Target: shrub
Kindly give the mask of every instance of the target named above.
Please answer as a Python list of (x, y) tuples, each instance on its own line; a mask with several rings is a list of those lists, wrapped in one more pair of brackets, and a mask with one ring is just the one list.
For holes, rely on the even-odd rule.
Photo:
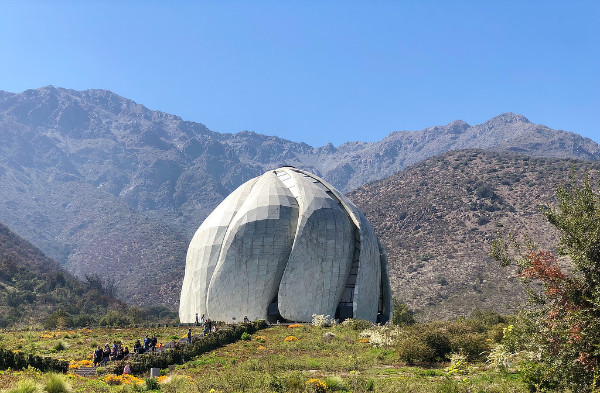
[(329, 315), (321, 315), (313, 314), (312, 317), (312, 324), (313, 326), (322, 327), (327, 327), (331, 325), (332, 320), (331, 320)]
[(57, 341), (55, 345), (53, 347), (54, 350), (58, 352), (62, 351), (66, 349), (68, 349), (67, 348), (66, 344), (62, 341)]
[(329, 376), (331, 377), (326, 377), (324, 378), (324, 382), (327, 388), (327, 390), (332, 391), (347, 391), (348, 389), (347, 385), (344, 383), (343, 379), (337, 376)]
[(489, 352), (489, 345), (487, 339), (487, 335), (482, 333), (464, 333), (451, 337), (451, 346), (453, 351), (458, 351), (466, 356), (466, 361), (472, 362), (484, 360)]
[(158, 380), (155, 378), (148, 378), (146, 379), (145, 380), (145, 386), (146, 390), (159, 390), (160, 388), (160, 386)]
[(434, 357), (434, 352), (427, 344), (417, 337), (411, 336), (401, 342), (399, 346), (399, 355), (400, 359), (410, 365), (412, 365), (416, 362), (420, 362), (427, 361), (426, 359), (430, 359)]
[(327, 385), (319, 379), (316, 379), (312, 378), (314, 379), (309, 379), (306, 383), (306, 387), (309, 392), (321, 393), (325, 393), (327, 390)]
[(240, 338), (242, 339), (240, 340), (246, 341), (250, 341), (251, 339), (251, 334), (250, 334), (247, 332), (243, 332)]
[(546, 218), (561, 233), (557, 249), (560, 255), (565, 256), (571, 265), (569, 269), (563, 269), (554, 255), (548, 251), (539, 250), (529, 241), (525, 250), (511, 235), (507, 241), (500, 236), (492, 245), (491, 254), (504, 266), (516, 266), (524, 283), (527, 287), (533, 307), (525, 312), (519, 350), (533, 352), (540, 360), (540, 364), (524, 367), (524, 372), (532, 382), (532, 386), (556, 386), (559, 390), (591, 391), (596, 383), (595, 375), (600, 366), (600, 309), (600, 219), (600, 190), (594, 186), (588, 174), (582, 184), (578, 184), (573, 170), (571, 181), (559, 187), (556, 193), (558, 205), (555, 209), (548, 206), (541, 209)]
[(350, 329), (358, 331), (362, 331), (370, 328), (374, 325), (369, 321), (360, 319), (352, 319), (350, 318), (345, 320), (340, 324), (344, 327), (350, 328)]
[(67, 393), (71, 391), (70, 387), (62, 375), (52, 373), (47, 376), (44, 386), (45, 392), (50, 393)]
[(437, 361), (442, 361), (446, 360), (448, 356), (452, 351), (451, 344), (449, 339), (444, 332), (440, 331), (432, 331), (430, 332), (426, 332), (424, 339), (425, 344), (432, 350), (432, 356), (428, 359), (424, 360), (432, 362)]
[(38, 393), (39, 391), (38, 387), (34, 381), (30, 380), (24, 380), (19, 383), (16, 387), (5, 391), (5, 393)]
[(412, 325), (416, 322), (414, 316), (413, 312), (410, 310), (406, 304), (395, 299), (393, 299), (393, 308), (392, 323), (396, 325)]

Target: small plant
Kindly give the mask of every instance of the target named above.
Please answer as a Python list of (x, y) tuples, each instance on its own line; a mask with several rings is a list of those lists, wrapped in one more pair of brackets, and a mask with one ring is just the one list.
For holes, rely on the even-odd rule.
[(356, 331), (360, 331), (368, 329), (372, 327), (374, 325), (369, 321), (368, 321), (360, 319), (354, 319), (350, 318), (345, 320), (340, 324), (344, 327), (347, 327), (351, 329)]
[(155, 378), (149, 378), (145, 379), (145, 386), (146, 390), (159, 390), (160, 388), (159, 381)]
[(289, 336), (285, 337), (284, 341), (289, 342), (296, 341), (300, 340), (297, 337), (293, 336)]
[(326, 327), (331, 326), (332, 322), (329, 315), (321, 315), (313, 314), (312, 317), (312, 324), (313, 326), (322, 327)]
[(23, 381), (22, 381), (14, 388), (7, 390), (6, 393), (38, 393), (39, 391), (38, 387), (33, 380), (25, 380)]
[(266, 338), (263, 336), (257, 336), (256, 339), (257, 342), (260, 343), (264, 343), (266, 342)]
[(240, 338), (242, 339), (240, 340), (246, 341), (250, 341), (251, 339), (251, 334), (250, 334), (247, 332), (243, 332)]
[(67, 383), (62, 375), (50, 373), (45, 382), (44, 391), (48, 393), (67, 393), (71, 391), (69, 384)]
[(347, 385), (344, 383), (343, 379), (337, 376), (331, 376), (325, 378), (324, 382), (328, 391), (347, 391), (348, 389)]
[(337, 336), (332, 332), (327, 332), (322, 335), (323, 342), (330, 342)]
[(309, 379), (306, 383), (306, 387), (308, 391), (318, 393), (325, 393), (327, 390), (327, 385), (322, 381), (318, 379)]
[(55, 351), (59, 352), (64, 350), (68, 348), (67, 347), (66, 344), (62, 341), (57, 341), (53, 348)]

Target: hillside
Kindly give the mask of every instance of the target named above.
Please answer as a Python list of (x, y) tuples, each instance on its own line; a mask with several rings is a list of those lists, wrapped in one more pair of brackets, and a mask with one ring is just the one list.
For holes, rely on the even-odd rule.
[(0, 223), (0, 329), (16, 323), (25, 324), (40, 324), (52, 313), (58, 310), (64, 311), (73, 315), (90, 314), (104, 315), (110, 306), (122, 306), (121, 303), (103, 293), (101, 287), (93, 288), (81, 282), (67, 272), (57, 263), (44, 255), (41, 251)]
[(387, 250), (390, 268), (390, 278), (395, 297), (406, 302), (426, 319), (468, 314), (475, 308), (507, 312), (515, 310), (516, 304), (524, 301), (525, 297), (514, 272), (500, 268), (488, 255), (491, 242), (499, 231), (526, 234), (543, 249), (552, 249), (557, 243), (558, 235), (539, 212), (539, 205), (554, 204), (554, 193), (558, 185), (568, 181), (573, 167), (580, 178), (587, 171), (600, 172), (600, 163), (567, 159), (536, 158), (508, 153), (500, 153), (477, 150), (461, 150), (434, 157), (385, 179), (368, 184), (348, 195), (366, 215)]
[(145, 305), (162, 304), (177, 307), (188, 242), (202, 221), (217, 204), (243, 182), (268, 170), (286, 164), (311, 171), (323, 177), (341, 190), (350, 191), (369, 181), (381, 179), (427, 158), (453, 149), (475, 147), (565, 158), (599, 159), (599, 144), (574, 134), (534, 124), (518, 114), (503, 114), (479, 125), (471, 126), (461, 121), (420, 131), (396, 132), (376, 143), (350, 142), (337, 147), (330, 145), (318, 147), (246, 131), (235, 134), (222, 134), (174, 115), (152, 110), (106, 90), (76, 91), (49, 86), (20, 93), (0, 92), (0, 220), (80, 278), (90, 273), (111, 279), (117, 287), (117, 295), (128, 302)]

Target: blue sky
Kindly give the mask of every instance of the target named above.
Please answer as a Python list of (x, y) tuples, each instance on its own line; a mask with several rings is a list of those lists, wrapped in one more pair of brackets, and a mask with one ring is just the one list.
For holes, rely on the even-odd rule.
[(253, 131), (320, 146), (332, 141), (335, 146), (351, 140), (376, 141), (393, 131), (416, 130), (461, 119), (475, 125), (503, 112), (521, 113), (535, 123), (575, 132), (600, 142), (600, 2), (594, 1), (235, 1), (24, 1), (0, 2), (0, 90), (15, 92), (51, 85), (79, 90), (93, 88), (108, 89), (153, 109), (176, 114), (187, 120), (200, 122), (217, 132)]

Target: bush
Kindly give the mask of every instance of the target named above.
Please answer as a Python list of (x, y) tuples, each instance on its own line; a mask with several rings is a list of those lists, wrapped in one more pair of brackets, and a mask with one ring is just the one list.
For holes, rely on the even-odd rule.
[(457, 351), (466, 356), (466, 360), (470, 362), (480, 361), (484, 360), (489, 352), (489, 345), (487, 341), (487, 335), (482, 333), (464, 333), (466, 334), (461, 334), (451, 337), (451, 345), (453, 353)]
[(406, 304), (395, 299), (393, 299), (393, 308), (392, 323), (396, 325), (412, 325), (416, 322), (414, 317), (414, 313), (410, 310)]
[(410, 365), (412, 365), (417, 362), (421, 362), (425, 361), (434, 357), (434, 353), (432, 349), (424, 342), (418, 337), (410, 336), (401, 342), (399, 346), (399, 355), (400, 359)]
[(350, 318), (345, 320), (340, 324), (344, 327), (346, 327), (356, 331), (362, 331), (370, 328), (374, 325), (369, 321), (360, 319), (352, 319)]
[(65, 373), (68, 369), (69, 362), (48, 357), (42, 357), (34, 355), (27, 355), (21, 352), (12, 352), (12, 351), (0, 348), (0, 370), (12, 369), (17, 370), (28, 368), (30, 366), (35, 368), (43, 372), (51, 371)]
[(34, 381), (29, 380), (25, 380), (20, 382), (17, 386), (17, 387), (5, 391), (5, 393), (38, 393), (39, 391), (38, 387)]
[(155, 378), (148, 378), (146, 379), (145, 380), (145, 386), (146, 390), (159, 390), (160, 388), (160, 386), (158, 380)]
[(313, 326), (322, 327), (327, 327), (331, 325), (332, 321), (329, 315), (321, 315), (313, 314), (312, 317), (312, 324)]
[(240, 340), (246, 341), (250, 341), (251, 339), (251, 334), (250, 334), (247, 332), (243, 332), (240, 338), (242, 339)]
[(504, 266), (514, 266), (518, 268), (522, 279), (528, 290), (533, 307), (524, 312), (523, 328), (520, 334), (511, 333), (523, 339), (515, 340), (519, 351), (535, 353), (541, 364), (524, 367), (523, 371), (533, 386), (556, 386), (559, 390), (580, 391), (591, 391), (597, 383), (595, 379), (600, 366), (600, 262), (600, 190), (594, 186), (588, 174), (582, 183), (578, 185), (574, 169), (570, 182), (559, 187), (556, 193), (558, 206), (554, 208), (547, 206), (540, 209), (546, 218), (561, 234), (557, 250), (571, 265), (565, 270), (551, 252), (537, 249), (530, 240), (525, 248), (511, 235), (507, 241), (500, 236), (492, 244), (491, 255)]
[(324, 378), (324, 382), (327, 386), (327, 390), (332, 391), (345, 391), (349, 390), (343, 379), (337, 376), (332, 376)]
[(449, 339), (444, 332), (440, 331), (433, 331), (431, 332), (426, 332), (424, 339), (425, 344), (432, 350), (432, 356), (424, 360), (431, 362), (439, 361), (443, 361), (447, 360), (448, 355), (452, 352), (451, 344)]
[(67, 345), (62, 341), (57, 341), (55, 345), (53, 347), (54, 350), (58, 352), (62, 351), (66, 349), (67, 349)]
[(70, 387), (62, 375), (55, 374), (51, 373), (47, 377), (45, 382), (44, 389), (47, 393), (67, 393), (71, 391)]

